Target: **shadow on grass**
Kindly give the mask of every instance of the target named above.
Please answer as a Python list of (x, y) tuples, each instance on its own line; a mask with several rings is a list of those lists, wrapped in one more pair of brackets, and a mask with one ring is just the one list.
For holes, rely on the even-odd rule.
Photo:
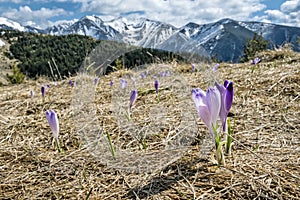
[[(178, 197), (190, 198), (194, 198), (191, 193), (191, 197), (188, 197), (176, 188), (175, 184), (183, 180), (191, 180), (191, 178), (195, 177), (196, 173), (203, 172), (203, 174), (207, 174), (207, 166), (208, 161), (204, 159), (197, 158), (193, 158), (193, 160), (186, 160), (189, 158), (185, 158), (185, 160), (182, 159), (170, 165), (159, 172), (159, 174), (150, 179), (148, 184), (143, 186), (138, 186), (130, 190), (124, 197), (130, 199), (146, 199), (163, 192), (171, 189), (176, 193)], [(203, 177), (208, 181), (209, 181), (209, 177)], [(199, 163), (202, 165), (199, 167)]]

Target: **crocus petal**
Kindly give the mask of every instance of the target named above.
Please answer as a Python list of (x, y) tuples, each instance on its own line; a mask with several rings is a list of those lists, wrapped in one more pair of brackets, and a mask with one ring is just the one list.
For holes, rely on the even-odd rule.
[(211, 128), (212, 124), (211, 117), (208, 107), (209, 106), (203, 105), (197, 107), (199, 108), (197, 109), (198, 113), (199, 116), (204, 123), (208, 128), (211, 133)]
[(199, 88), (195, 88), (197, 89), (192, 89), (192, 98), (195, 104), (196, 108), (198, 108), (200, 106), (207, 105), (203, 102), (205, 101), (206, 103), (206, 93), (202, 90)]
[(192, 98), (196, 106), (196, 108), (198, 112), (198, 114), (201, 119), (208, 128), (211, 134), (212, 133), (211, 129), (212, 131), (211, 125), (212, 127), (211, 115), (207, 102), (207, 98), (206, 93), (202, 90), (198, 88), (192, 90)]
[[(226, 122), (228, 113), (226, 111), (225, 106), (224, 95), (225, 97), (226, 88), (222, 85), (221, 85), (216, 82), (215, 81), (215, 85), (218, 90), (219, 90), (221, 98), (221, 105), (219, 115), (220, 118), (222, 123), (223, 131), (225, 131), (226, 126)], [(226, 83), (229, 81), (225, 80), (224, 84), (228, 84)]]
[(48, 111), (47, 109), (46, 114), (46, 118), (49, 124), (49, 125), (54, 137), (58, 140), (59, 132), (59, 124), (57, 114), (52, 110)]
[(130, 104), (129, 109), (131, 110), (132, 107), (137, 98), (138, 92), (136, 89), (134, 90), (132, 90), (130, 94)]
[(221, 85), (216, 82), (215, 84), (219, 91), (221, 95), (221, 106), (220, 113), (219, 115), (222, 123), (223, 129), (223, 131), (226, 131), (226, 125), (227, 117), (233, 101), (233, 83), (225, 79), (224, 84), (225, 85)]
[(221, 96), (217, 88), (215, 87), (213, 88), (209, 88), (206, 95), (207, 103), (209, 111), (211, 115), (211, 120), (215, 127), (217, 119), (219, 115), (221, 106)]
[(230, 81), (227, 85), (225, 94), (224, 95), (224, 106), (227, 114), (227, 116), (229, 112), (232, 105), (234, 92), (233, 89), (233, 83), (231, 82)]

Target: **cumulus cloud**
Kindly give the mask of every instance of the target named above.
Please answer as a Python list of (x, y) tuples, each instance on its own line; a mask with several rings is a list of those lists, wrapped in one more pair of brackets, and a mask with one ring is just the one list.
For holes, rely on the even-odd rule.
[(59, 8), (52, 9), (46, 8), (43, 7), (38, 10), (33, 10), (28, 6), (21, 6), (17, 9), (9, 9), (3, 13), (2, 12), (2, 16), (19, 22), (24, 25), (39, 26), (42, 28), (44, 28), (48, 26), (50, 22), (49, 19), (56, 16), (60, 16), (72, 14), (73, 13), (68, 12), (63, 9)]
[(283, 3), (282, 3), (279, 10), (267, 10), (264, 12), (266, 15), (262, 17), (262, 21), (270, 22), (275, 23), (293, 26), (297, 26), (300, 27), (300, 0), (290, 0)]
[[(213, 22), (226, 17), (236, 20), (247, 21), (247, 20), (268, 22), (296, 26), (300, 26), (300, 0), (288, 0), (283, 3), (278, 10), (268, 10), (266, 5), (264, 4), (265, 0), (245, 0), (241, 1), (231, 0), (146, 0), (60, 0), (12, 0), (29, 6), (22, 6), (18, 8), (11, 8), (7, 10), (0, 9), (1, 15), (25, 24), (37, 24), (43, 27), (54, 23), (53, 18), (60, 20), (66, 18), (70, 19), (72, 15), (76, 18), (93, 13), (100, 16), (103, 20), (109, 20), (120, 16), (133, 17), (143, 17), (169, 23), (178, 27), (182, 26), (189, 22), (194, 22), (200, 24)], [(64, 8), (69, 7), (75, 13), (68, 12), (61, 8), (41, 8), (37, 10), (33, 10), (29, 7), (34, 3), (40, 5), (47, 3), (47, 5), (62, 5)], [(0, 0), (0, 2), (7, 2), (11, 0)], [(23, 2), (31, 2), (26, 4)]]
[(182, 0), (178, 1), (168, 0), (113, 0), (115, 1), (107, 0), (74, 0), (72, 2), (81, 3), (81, 12), (91, 12), (112, 17), (112, 16), (116, 17), (120, 15), (127, 15), (131, 13), (142, 13), (144, 17), (158, 20), (170, 23), (176, 26), (181, 26), (188, 22), (202, 23), (206, 23), (218, 20), (222, 18), (226, 17), (238, 20), (244, 20), (252, 14), (265, 8), (264, 4), (260, 3), (260, 0), (246, 0), (242, 1), (230, 0), (222, 1), (224, 0)]
[(290, 0), (285, 2), (280, 6), (280, 10), (285, 13), (293, 12), (297, 12), (298, 11), (299, 13), (300, 7), (300, 0)]

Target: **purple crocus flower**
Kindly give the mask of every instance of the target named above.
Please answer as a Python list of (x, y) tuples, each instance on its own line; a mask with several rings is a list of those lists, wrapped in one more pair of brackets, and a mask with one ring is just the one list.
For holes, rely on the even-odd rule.
[(114, 83), (111, 79), (110, 83), (110, 87), (112, 87)]
[(217, 88), (215, 87), (213, 88), (209, 88), (206, 93), (202, 90), (198, 88), (192, 90), (192, 97), (196, 106), (198, 113), (199, 116), (208, 128), (210, 133), (213, 135), (213, 126), (216, 127), (216, 124), (218, 116), (220, 111), (221, 105), (221, 97), (219, 92)]
[(250, 64), (254, 65), (258, 64), (261, 60), (260, 58), (256, 57), (257, 58), (253, 58), (255, 59), (251, 61)]
[(120, 79), (121, 88), (124, 89), (125, 89), (125, 88), (127, 85), (127, 81), (123, 79)]
[(221, 95), (221, 107), (219, 115), (222, 123), (223, 131), (225, 132), (227, 128), (226, 124), (228, 114), (232, 105), (234, 92), (233, 87), (233, 82), (226, 80), (225, 79), (224, 84), (225, 85), (221, 85), (216, 82), (215, 83), (215, 84), (219, 91)]
[(217, 71), (219, 66), (219, 63), (217, 63), (212, 69), (213, 72)]
[(97, 85), (98, 84), (99, 78), (97, 76), (94, 80), (94, 85)]
[(46, 118), (49, 124), (49, 125), (54, 137), (58, 140), (59, 134), (59, 123), (57, 115), (53, 110), (48, 111), (47, 109), (46, 114)]
[(135, 86), (136, 84), (136, 78), (132, 77), (131, 78), (132, 82)]
[(192, 63), (191, 65), (192, 69), (192, 73), (194, 73), (196, 65), (197, 64)]
[(154, 82), (154, 86), (156, 91), (156, 95), (158, 95), (159, 84), (158, 80), (155, 80)]
[(34, 90), (30, 90), (30, 94), (31, 98), (33, 98), (35, 93), (34, 94)]
[(170, 76), (170, 72), (168, 71), (166, 71), (165, 74), (166, 77), (169, 77)]
[(41, 86), (41, 91), (43, 99), (45, 96), (45, 94), (46, 90), (44, 86)]
[(69, 80), (69, 84), (71, 87), (76, 86), (76, 85), (75, 81)]
[(130, 102), (129, 109), (130, 111), (132, 107), (137, 98), (138, 92), (136, 89), (134, 90), (132, 90), (130, 94)]
[(140, 75), (142, 79), (146, 78), (146, 72), (142, 72)]

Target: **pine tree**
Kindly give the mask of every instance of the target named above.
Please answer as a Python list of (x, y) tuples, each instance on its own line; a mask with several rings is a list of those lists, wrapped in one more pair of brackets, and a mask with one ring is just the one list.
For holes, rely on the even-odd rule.
[(244, 55), (242, 59), (243, 62), (246, 62), (255, 57), (256, 53), (260, 52), (266, 49), (268, 44), (268, 41), (263, 38), (262, 35), (257, 35), (259, 34), (255, 33), (252, 39), (248, 39), (243, 51), (244, 53)]

